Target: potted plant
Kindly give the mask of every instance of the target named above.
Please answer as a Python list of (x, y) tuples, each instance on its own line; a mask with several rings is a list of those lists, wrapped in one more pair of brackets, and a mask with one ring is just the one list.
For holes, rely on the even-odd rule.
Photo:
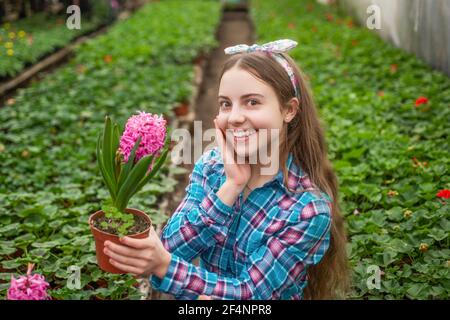
[(169, 140), (166, 140), (166, 121), (163, 117), (143, 112), (129, 118), (122, 136), (119, 135), (119, 124), (113, 124), (110, 117), (106, 116), (103, 132), (99, 134), (97, 145), (97, 162), (104, 181), (109, 191), (110, 197), (103, 202), (100, 210), (92, 214), (89, 218), (89, 225), (95, 239), (97, 260), (99, 267), (105, 271), (113, 273), (125, 273), (109, 263), (109, 257), (104, 254), (104, 241), (108, 240), (120, 244), (119, 238), (125, 236), (136, 238), (144, 238), (148, 236), (151, 226), (151, 220), (145, 213), (139, 210), (127, 207), (129, 201), (147, 182), (155, 176), (167, 157)]
[(189, 113), (189, 103), (185, 101), (184, 101), (180, 103), (174, 108), (175, 115), (178, 117), (185, 116)]

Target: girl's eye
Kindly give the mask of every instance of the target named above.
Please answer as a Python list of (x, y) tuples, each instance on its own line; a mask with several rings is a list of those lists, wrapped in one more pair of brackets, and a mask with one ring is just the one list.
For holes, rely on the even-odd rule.
[(228, 104), (227, 106), (228, 102), (226, 101), (221, 101), (220, 103), (219, 101), (219, 106), (222, 108), (226, 108), (230, 106)]
[(258, 104), (259, 102), (257, 100), (253, 99), (249, 99), (248, 102), (250, 102), (251, 105), (254, 106)]

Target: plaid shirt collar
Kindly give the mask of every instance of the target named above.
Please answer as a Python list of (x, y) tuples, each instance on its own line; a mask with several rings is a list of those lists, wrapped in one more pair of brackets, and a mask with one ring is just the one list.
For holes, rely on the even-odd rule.
[(295, 163), (293, 154), (290, 152), (286, 161), (286, 166), (288, 174), (287, 181), (287, 187), (284, 183), (283, 171), (282, 171), (281, 167), (274, 179), (285, 192), (292, 194), (292, 193), (289, 189), (297, 191), (307, 188), (312, 187), (310, 185), (310, 181), (307, 175), (302, 168)]

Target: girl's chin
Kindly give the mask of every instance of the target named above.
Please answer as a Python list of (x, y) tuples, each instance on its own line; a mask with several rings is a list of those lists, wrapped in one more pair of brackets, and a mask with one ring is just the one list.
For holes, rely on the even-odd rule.
[[(261, 147), (265, 147), (265, 145), (261, 146), (260, 147), (259, 131), (258, 133), (253, 135), (249, 137), (238, 139), (235, 138), (233, 141), (233, 145), (235, 152), (238, 157), (247, 159), (248, 160), (257, 159), (258, 155), (258, 151)], [(249, 162), (246, 161), (246, 163), (250, 163)]]
[(257, 147), (242, 145), (243, 146), (237, 145), (234, 146), (236, 154), (236, 155), (242, 158), (246, 158), (247, 159), (253, 156), (256, 156), (258, 152), (256, 151), (258, 151)]

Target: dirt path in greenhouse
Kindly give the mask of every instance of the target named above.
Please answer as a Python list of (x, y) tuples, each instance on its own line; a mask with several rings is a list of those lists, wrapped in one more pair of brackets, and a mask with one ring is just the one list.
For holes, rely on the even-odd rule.
[(207, 64), (204, 80), (200, 89), (200, 95), (196, 105), (196, 120), (202, 120), (203, 131), (213, 127), (213, 120), (217, 114), (217, 93), (219, 81), (219, 76), (223, 65), (227, 58), (223, 51), (226, 47), (238, 44), (253, 44), (253, 28), (248, 16), (247, 12), (224, 12), (221, 25), (218, 30), (218, 38), (220, 45), (217, 49), (213, 51)]
[[(254, 38), (253, 25), (249, 18), (248, 13), (244, 11), (224, 11), (221, 22), (217, 30), (216, 37), (219, 42), (219, 47), (212, 51), (207, 60), (203, 70), (203, 75), (195, 105), (195, 121), (201, 121), (202, 127), (202, 133), (206, 130), (214, 127), (213, 120), (217, 114), (217, 93), (221, 68), (228, 57), (223, 53), (226, 47), (238, 44), (254, 44)], [(177, 176), (178, 184), (169, 204), (167, 210), (171, 214), (175, 211), (185, 195), (185, 189), (189, 181), (189, 175), (192, 171), (195, 163), (182, 166), (187, 170), (186, 174)], [(173, 299), (171, 295), (161, 294), (155, 292), (152, 297), (154, 299)], [(202, 148), (202, 152), (209, 143), (204, 141)], [(191, 135), (194, 136), (193, 130), (194, 126), (191, 126)], [(192, 148), (192, 155), (194, 154)]]
[[(195, 121), (201, 121), (202, 127), (202, 132), (213, 127), (213, 120), (217, 114), (217, 93), (220, 73), (222, 66), (228, 57), (224, 53), (224, 49), (229, 46), (243, 43), (250, 44), (254, 43), (253, 32), (253, 26), (246, 11), (225, 11), (223, 13), (222, 20), (217, 30), (216, 37), (220, 43), (218, 48), (212, 51), (203, 70), (203, 78), (199, 90), (197, 100), (195, 103)], [(168, 208), (170, 213), (174, 212), (180, 203), (185, 194), (185, 187), (188, 185), (189, 175), (193, 168), (193, 164), (183, 166), (189, 171), (185, 175), (177, 177), (179, 183), (173, 199)], [(209, 143), (210, 142), (203, 142), (202, 152)], [(191, 128), (191, 133), (193, 137), (193, 128)]]

